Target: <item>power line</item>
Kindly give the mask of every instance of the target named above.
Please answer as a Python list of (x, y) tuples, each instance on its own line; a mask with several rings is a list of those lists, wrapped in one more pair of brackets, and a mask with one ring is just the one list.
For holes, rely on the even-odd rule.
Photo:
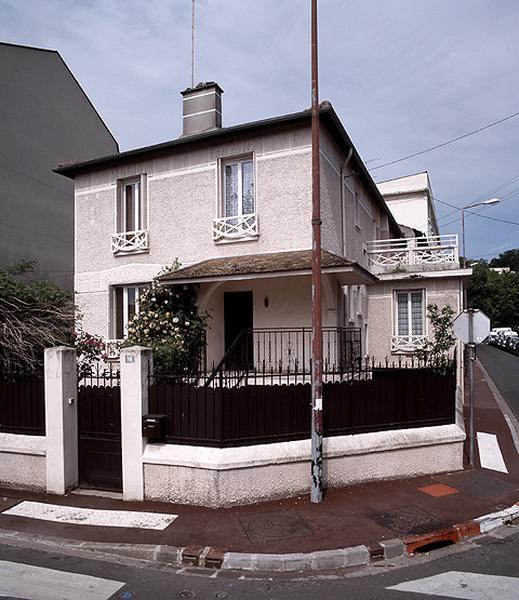
[(519, 116), (519, 111), (518, 111), (503, 118), (483, 126), (479, 128), (431, 147), (421, 150), (398, 159), (376, 166), (370, 169), (368, 169), (370, 172), (376, 170), (395, 164), (399, 163), (432, 151), (446, 146), (488, 129), (518, 116)]

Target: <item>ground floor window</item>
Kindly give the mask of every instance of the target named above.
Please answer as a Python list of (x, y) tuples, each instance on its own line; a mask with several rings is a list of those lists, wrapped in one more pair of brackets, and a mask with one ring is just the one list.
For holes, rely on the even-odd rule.
[(425, 331), (424, 298), (424, 290), (418, 290), (414, 291), (400, 291), (396, 292), (396, 315), (395, 319), (396, 323), (396, 334), (399, 336), (413, 337), (414, 336), (423, 336)]
[(119, 339), (123, 339), (127, 337), (127, 332), (128, 324), (132, 317), (139, 312), (139, 296), (144, 289), (144, 286), (123, 286), (114, 288), (113, 318), (115, 338)]

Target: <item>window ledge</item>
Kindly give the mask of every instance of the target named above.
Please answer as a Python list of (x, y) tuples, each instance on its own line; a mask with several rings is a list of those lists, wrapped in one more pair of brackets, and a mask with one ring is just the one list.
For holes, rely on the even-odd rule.
[(259, 237), (259, 232), (258, 234), (252, 235), (242, 236), (244, 237), (227, 238), (223, 237), (219, 239), (215, 239), (214, 242), (217, 245), (231, 244), (234, 243), (256, 241)]

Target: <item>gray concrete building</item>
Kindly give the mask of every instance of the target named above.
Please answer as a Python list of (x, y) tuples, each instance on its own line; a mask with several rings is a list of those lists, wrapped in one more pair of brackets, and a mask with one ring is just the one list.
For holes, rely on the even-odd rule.
[(76, 79), (57, 51), (0, 42), (0, 267), (21, 259), (38, 259), (36, 277), (49, 279), (64, 287), (72, 289), (74, 272), (74, 183), (52, 172), (57, 164), (86, 160), (100, 155), (118, 153), (118, 144)]

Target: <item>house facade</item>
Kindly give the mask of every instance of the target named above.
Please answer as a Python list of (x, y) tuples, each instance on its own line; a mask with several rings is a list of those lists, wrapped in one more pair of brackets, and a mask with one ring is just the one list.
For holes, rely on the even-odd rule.
[[(308, 442), (303, 429), (296, 430), (289, 410), (290, 434), (279, 429), (273, 434), (282, 416), (272, 417), (267, 433), (258, 430), (264, 405), (277, 414), (277, 394), (302, 394), (298, 406), (304, 408), (311, 373), (311, 115), (310, 110), (230, 127), (221, 127), (222, 89), (214, 82), (183, 91), (183, 135), (170, 142), (60, 167), (55, 171), (75, 180), (76, 302), (84, 316), (85, 329), (108, 340), (115, 361), (118, 358), (118, 345), (137, 309), (141, 290), (161, 273), (159, 280), (170, 287), (196, 284), (198, 309), (211, 315), (206, 333), (206, 358), (194, 381), (185, 382), (192, 417), (200, 406), (220, 406), (212, 386), (223, 386), (222, 403), (237, 401), (242, 388), (256, 388), (224, 415), (241, 412), (242, 432), (220, 431), (218, 418), (205, 414), (194, 432), (188, 429), (194, 422), (187, 407), (174, 417), (170, 410), (171, 428), (191, 418), (192, 423), (168, 437), (168, 443), (130, 444), (139, 493), (128, 499), (151, 498), (216, 505), (249, 502), (302, 492), (307, 486)], [(320, 106), (324, 385), (359, 381), (352, 372), (362, 359), (408, 361), (431, 332), (426, 315), (427, 303), (451, 306), (457, 313), (461, 305), (463, 280), (471, 272), (459, 268), (456, 236), (433, 235), (434, 232), (406, 238), (332, 107), (327, 101)], [(325, 454), (330, 457), (326, 478), (330, 485), (461, 469), (464, 432), (459, 409), (461, 399), (460, 361), (458, 361), (457, 401), (453, 389), (448, 417), (408, 416), (406, 427), (419, 427), (383, 432), (377, 418), (377, 399), (361, 396), (355, 402), (371, 407), (359, 435), (341, 435), (354, 430), (349, 425), (325, 441)], [(121, 360), (122, 379), (138, 364), (147, 369), (148, 359), (143, 350), (125, 349)], [(148, 406), (148, 394), (156, 413), (160, 408), (163, 391), (157, 392), (152, 383), (143, 400), (135, 400), (135, 407)], [(142, 387), (122, 385), (122, 393), (131, 395)], [(339, 387), (327, 387), (331, 394), (341, 395)], [(230, 371), (240, 371), (236, 379), (226, 378)], [(215, 424), (199, 438), (210, 419)], [(420, 409), (420, 397), (409, 399)], [(128, 402), (122, 401), (122, 412), (128, 411)], [(138, 371), (139, 382), (148, 380)], [(398, 398), (391, 401), (399, 411)]]
[(57, 163), (65, 161), (80, 161), (104, 154), (118, 152), (118, 144), (71, 72), (57, 51), (0, 42), (0, 71), (2, 75), (2, 90), (0, 94), (0, 179), (2, 183), (0, 190), (0, 266), (7, 266), (17, 261), (37, 259), (38, 265), (35, 277), (48, 279), (65, 288), (73, 290), (74, 264), (74, 183), (52, 172)]
[[(171, 284), (198, 283), (198, 307), (211, 315), (207, 346), (209, 364), (217, 363), (243, 328), (262, 330), (311, 327), (310, 266), (311, 234), (311, 144), (309, 111), (232, 127), (218, 127), (216, 107), (213, 113), (198, 110), (197, 102), (206, 101), (221, 106), (221, 90), (216, 84), (188, 90), (184, 95), (185, 134), (172, 142), (63, 167), (57, 171), (75, 179), (76, 257), (75, 298), (84, 316), (85, 329), (108, 340), (122, 340), (129, 320), (138, 308), (138, 291), (177, 259), (181, 267), (161, 280)], [(416, 336), (427, 336), (425, 310), (429, 302), (448, 303), (458, 310), (462, 280), (466, 273), (459, 270), (456, 239), (428, 235), (411, 242), (403, 238), (395, 217), (372, 180), (330, 104), (324, 103), (321, 108), (323, 295), (323, 326), (353, 328), (361, 331), (362, 355), (380, 357), (410, 350)], [(194, 128), (189, 111), (204, 112), (203, 131)], [(403, 316), (404, 302), (412, 319), (405, 321)], [(395, 343), (395, 336), (405, 336), (405, 343)], [(420, 251), (412, 252), (412, 243), (420, 244)]]

